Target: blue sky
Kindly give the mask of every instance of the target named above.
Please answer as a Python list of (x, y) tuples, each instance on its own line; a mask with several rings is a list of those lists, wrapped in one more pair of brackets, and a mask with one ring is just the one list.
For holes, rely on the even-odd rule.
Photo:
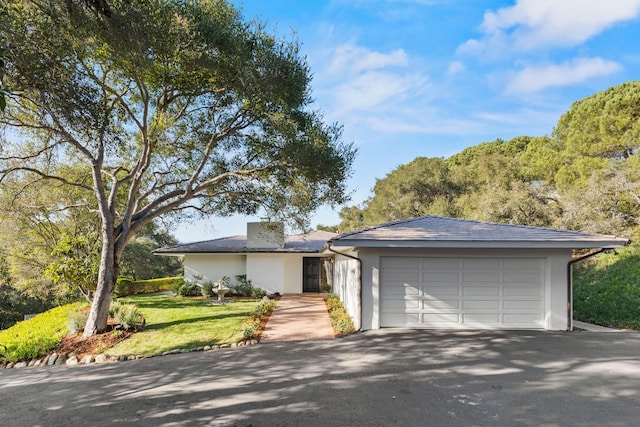
[[(234, 1), (248, 19), (254, 17), (267, 22), (270, 30), (285, 38), (295, 33), (314, 76), (312, 84), (315, 109), (322, 109), (328, 122), (340, 122), (344, 127), (344, 141), (355, 143), (359, 150), (349, 188), (352, 193), (352, 204), (359, 204), (368, 198), (377, 178), (382, 178), (393, 169), (419, 156), (446, 157), (478, 143), (522, 135), (539, 136), (550, 134), (561, 115), (577, 100), (625, 81), (640, 79), (640, 0), (522, 0), (500, 1), (460, 0), (335, 0), (331, 1), (261, 0)], [(245, 233), (245, 222), (259, 218), (214, 218), (180, 226), (174, 233), (181, 242), (201, 240)], [(311, 226), (339, 224), (338, 209), (322, 208), (311, 220)]]

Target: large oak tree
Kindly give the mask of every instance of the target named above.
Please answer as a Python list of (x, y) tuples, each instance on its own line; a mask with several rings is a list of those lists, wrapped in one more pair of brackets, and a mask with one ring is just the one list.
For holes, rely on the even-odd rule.
[[(310, 107), (310, 71), (295, 42), (281, 39), (267, 32), (259, 21), (246, 22), (235, 8), (221, 0), (109, 0), (98, 2), (74, 0), (33, 1), (17, 0), (8, 3), (1, 24), (7, 106), (0, 118), (4, 129), (0, 162), (1, 180), (15, 180), (37, 186), (44, 180), (72, 187), (92, 197), (92, 204), (101, 221), (101, 258), (96, 290), (84, 334), (85, 338), (105, 329), (110, 301), (124, 247), (136, 234), (157, 217), (192, 209), (204, 214), (255, 213), (261, 209), (274, 216), (294, 220), (302, 226), (308, 213), (323, 203), (342, 203), (346, 200), (345, 181), (350, 173), (355, 149), (340, 140), (340, 126), (325, 124), (321, 115)], [(68, 165), (86, 165), (87, 175), (79, 177), (65, 173)]]

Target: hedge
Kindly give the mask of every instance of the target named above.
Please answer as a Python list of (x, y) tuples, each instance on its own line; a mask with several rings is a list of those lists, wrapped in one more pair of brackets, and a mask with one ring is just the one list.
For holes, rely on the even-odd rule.
[(122, 277), (117, 280), (115, 291), (115, 295), (121, 297), (138, 294), (154, 293), (158, 292), (169, 291), (177, 287), (184, 282), (184, 276), (176, 276), (178, 277), (173, 277), (135, 281), (129, 278)]

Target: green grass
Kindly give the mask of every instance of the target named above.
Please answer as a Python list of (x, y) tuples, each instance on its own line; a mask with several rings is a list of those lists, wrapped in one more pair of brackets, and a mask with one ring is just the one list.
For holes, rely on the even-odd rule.
[(176, 349), (191, 349), (209, 345), (231, 344), (243, 339), (242, 323), (258, 305), (258, 300), (237, 300), (232, 303), (224, 305), (205, 305), (214, 299), (192, 298), (176, 298), (169, 295), (161, 295), (155, 294), (134, 296), (117, 299), (123, 303), (132, 303), (137, 305), (146, 319), (146, 325), (143, 330), (106, 351), (107, 354), (116, 356), (127, 355), (143, 355), (148, 356)]
[(30, 319), (19, 322), (7, 330), (0, 332), (0, 360), (4, 358), (13, 362), (30, 359), (45, 355), (48, 351), (54, 348), (68, 332), (67, 326), (69, 313), (80, 308), (83, 304), (78, 303), (58, 307), (37, 315)]
[(618, 328), (640, 329), (640, 245), (634, 245), (617, 250), (618, 254), (601, 254), (586, 262), (574, 268), (574, 317), (579, 320), (600, 325)]

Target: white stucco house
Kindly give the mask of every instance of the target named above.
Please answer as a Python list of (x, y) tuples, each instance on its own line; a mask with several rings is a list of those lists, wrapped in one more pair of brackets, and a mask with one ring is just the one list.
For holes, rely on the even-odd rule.
[(270, 293), (281, 293), (279, 294), (329, 291), (332, 277), (328, 263), (332, 261), (334, 257), (320, 253), (328, 240), (337, 234), (321, 231), (285, 236), (283, 223), (254, 222), (247, 224), (247, 235), (235, 236), (162, 248), (155, 251), (158, 255), (183, 257), (185, 280), (201, 276), (203, 282), (215, 282), (225, 276), (229, 277), (234, 285), (236, 276), (245, 275), (254, 285)]
[(262, 223), (248, 224), (248, 237), (239, 236), (160, 249), (159, 254), (184, 256), (185, 276), (200, 274), (213, 281), (223, 276), (246, 274), (256, 285), (271, 292), (290, 293), (331, 291), (339, 295), (358, 329), (375, 329), (384, 327), (436, 328), (528, 329), (572, 330), (572, 293), (571, 266), (579, 260), (572, 257), (574, 249), (590, 250), (589, 254), (626, 245), (629, 241), (618, 237), (565, 230), (483, 222), (430, 216), (379, 225), (340, 235), (324, 232), (284, 237), (280, 228), (273, 234), (265, 233)]

